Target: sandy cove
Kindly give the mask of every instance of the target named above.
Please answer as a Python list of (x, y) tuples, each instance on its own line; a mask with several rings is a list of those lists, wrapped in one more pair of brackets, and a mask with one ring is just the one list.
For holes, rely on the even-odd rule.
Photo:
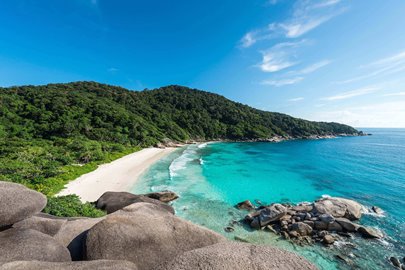
[(176, 150), (178, 148), (171, 147), (169, 148), (147, 148), (125, 156), (114, 161), (113, 162), (101, 165), (95, 170), (89, 173), (85, 174), (74, 180), (68, 183), (65, 187), (57, 196), (75, 194), (79, 196), (83, 202), (88, 201), (90, 202), (95, 201), (106, 191), (130, 191), (141, 174), (145, 172), (150, 166), (161, 158)]

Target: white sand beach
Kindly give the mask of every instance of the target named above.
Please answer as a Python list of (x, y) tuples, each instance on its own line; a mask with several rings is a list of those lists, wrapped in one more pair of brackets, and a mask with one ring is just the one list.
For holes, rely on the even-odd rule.
[(101, 165), (95, 170), (89, 173), (83, 175), (67, 184), (64, 189), (56, 195), (59, 196), (74, 194), (78, 195), (83, 202), (88, 201), (96, 201), (105, 191), (129, 191), (134, 185), (140, 175), (144, 172), (155, 162), (161, 158), (177, 149), (178, 148), (146, 148), (118, 159), (110, 163)]

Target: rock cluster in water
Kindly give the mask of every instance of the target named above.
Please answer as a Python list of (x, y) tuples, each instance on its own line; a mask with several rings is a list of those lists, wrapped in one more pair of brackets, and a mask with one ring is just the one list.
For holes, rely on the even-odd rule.
[[(314, 242), (321, 242), (327, 245), (333, 244), (338, 236), (351, 236), (347, 233), (357, 233), (366, 238), (383, 238), (382, 232), (374, 228), (360, 225), (355, 222), (361, 218), (363, 209), (362, 205), (352, 200), (336, 197), (326, 197), (318, 200), (312, 203), (301, 203), (297, 205), (283, 204), (276, 203), (266, 206), (261, 206), (256, 209), (250, 201), (245, 201), (236, 205), (237, 208), (252, 211), (245, 217), (245, 221), (254, 229), (267, 229), (281, 235), (286, 239), (291, 240), (300, 244), (310, 244)], [(374, 211), (378, 212), (383, 211), (377, 207), (373, 207)]]
[(137, 270), (177, 270), (211, 269), (215, 270), (292, 269), (317, 269), (314, 265), (296, 254), (272, 247), (233, 242), (212, 231), (176, 217), (171, 206), (164, 203), (176, 198), (176, 194), (168, 192), (140, 195), (118, 192), (107, 192), (96, 202), (97, 206), (107, 211), (108, 215), (101, 218), (61, 218), (41, 213), (47, 202), (46, 197), (19, 184), (0, 182), (0, 270), (18, 269), (45, 270), (49, 269), (63, 270), (108, 269)]

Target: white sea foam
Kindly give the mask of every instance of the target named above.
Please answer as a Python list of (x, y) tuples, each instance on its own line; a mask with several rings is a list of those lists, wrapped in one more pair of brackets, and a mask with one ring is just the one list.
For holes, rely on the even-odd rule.
[(362, 208), (362, 212), (363, 214), (372, 216), (382, 218), (382, 217), (386, 217), (385, 213), (386, 212), (382, 210), (382, 213), (380, 214), (376, 213), (371, 209), (363, 206)]
[(179, 171), (184, 169), (187, 167), (187, 163), (193, 160), (193, 158), (192, 156), (196, 154), (195, 150), (191, 147), (193, 146), (189, 146), (179, 157), (172, 161), (172, 162), (169, 167), (169, 171), (170, 179), (178, 175)]
[(322, 198), (326, 198), (324, 199), (328, 198), (331, 198), (331, 196), (327, 194), (324, 194), (320, 197)]
[(200, 149), (204, 148), (209, 144), (207, 143), (201, 143), (203, 144), (199, 144), (198, 147)]
[(200, 165), (203, 165), (204, 164), (204, 160), (201, 158), (199, 159)]

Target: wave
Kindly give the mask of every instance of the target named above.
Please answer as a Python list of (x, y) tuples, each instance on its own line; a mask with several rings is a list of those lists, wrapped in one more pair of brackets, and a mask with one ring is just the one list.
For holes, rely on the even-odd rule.
[(207, 143), (201, 143), (203, 144), (199, 144), (197, 147), (200, 149), (204, 148), (209, 144)]
[(196, 152), (191, 146), (187, 148), (186, 149), (178, 158), (177, 158), (173, 160), (169, 167), (169, 173), (170, 179), (178, 175), (179, 172), (187, 167), (187, 163), (194, 160), (193, 155), (197, 154), (196, 153)]

